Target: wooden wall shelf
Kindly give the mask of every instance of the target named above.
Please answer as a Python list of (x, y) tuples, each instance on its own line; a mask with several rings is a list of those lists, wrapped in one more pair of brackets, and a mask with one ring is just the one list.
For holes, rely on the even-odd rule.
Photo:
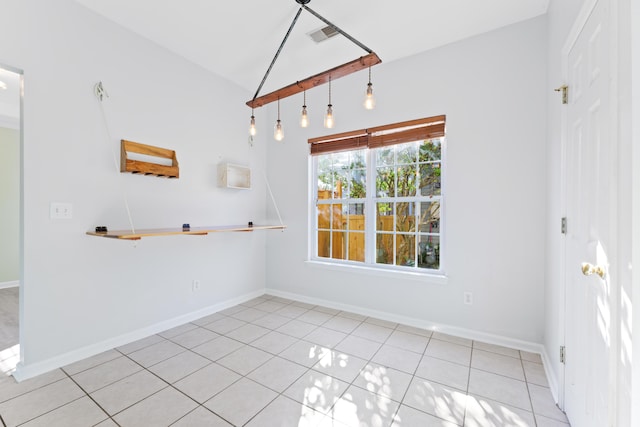
[[(175, 151), (158, 147), (147, 145), (125, 140), (121, 140), (121, 172), (130, 172), (136, 174), (154, 175), (154, 176), (170, 178), (179, 178), (179, 167)], [(168, 159), (171, 161), (171, 166), (167, 165), (139, 160), (129, 158), (128, 153), (135, 153), (149, 158)]]
[(138, 230), (133, 234), (130, 230), (122, 230), (102, 232), (88, 231), (86, 235), (108, 238), (126, 240), (139, 240), (144, 237), (183, 235), (206, 235), (210, 233), (223, 232), (250, 232), (256, 230), (279, 229), (283, 230), (287, 227), (283, 225), (254, 225), (250, 227), (246, 225), (232, 225), (228, 226), (218, 226), (190, 227), (189, 229), (177, 228), (148, 229)]
[(218, 165), (218, 186), (223, 188), (240, 189), (251, 189), (251, 170), (249, 167), (230, 163), (222, 163)]

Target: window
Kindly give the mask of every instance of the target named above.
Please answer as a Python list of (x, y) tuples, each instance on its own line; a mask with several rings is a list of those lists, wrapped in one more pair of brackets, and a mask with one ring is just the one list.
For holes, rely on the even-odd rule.
[(312, 233), (312, 258), (339, 263), (375, 266), (389, 269), (436, 272), (441, 270), (441, 251), (442, 171), (443, 167), (442, 146), (444, 139), (444, 116), (430, 118), (318, 138), (310, 140), (312, 158), (314, 207), (311, 211), (313, 228)]

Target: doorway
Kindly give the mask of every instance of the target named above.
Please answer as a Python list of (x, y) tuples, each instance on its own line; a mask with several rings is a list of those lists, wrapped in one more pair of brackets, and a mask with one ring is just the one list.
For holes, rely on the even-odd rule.
[(22, 122), (21, 118), (23, 78), (20, 71), (0, 64), (0, 375), (7, 375), (11, 373), (20, 359), (19, 340), (19, 318), (21, 275), (21, 218)]

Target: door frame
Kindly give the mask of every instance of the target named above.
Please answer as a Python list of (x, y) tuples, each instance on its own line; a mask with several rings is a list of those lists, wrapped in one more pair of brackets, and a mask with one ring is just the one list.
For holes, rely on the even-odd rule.
[[(562, 77), (564, 82), (569, 82), (569, 54), (576, 42), (598, 2), (606, 2), (609, 10), (609, 16), (608, 21), (610, 38), (608, 47), (610, 72), (611, 79), (609, 87), (610, 105), (609, 117), (610, 121), (609, 132), (613, 154), (613, 161), (612, 166), (617, 169), (620, 163), (618, 155), (619, 136), (618, 127), (620, 123), (617, 99), (619, 94), (618, 87), (619, 60), (618, 55), (619, 42), (618, 15), (618, 0), (586, 0), (568, 35), (561, 51), (562, 67)], [(623, 267), (619, 261), (611, 266), (610, 274), (613, 278), (611, 289), (611, 325), (610, 370), (611, 380), (608, 391), (609, 399), (609, 414), (610, 422), (614, 422), (619, 410), (617, 406), (616, 392), (618, 388), (618, 380), (617, 375), (620, 350), (619, 338), (620, 312), (619, 307), (620, 271)], [(567, 172), (568, 118), (567, 108), (562, 108), (561, 117), (562, 128), (561, 133), (561, 217), (566, 217), (567, 211)], [(561, 245), (560, 276), (563, 287), (560, 297), (560, 304), (559, 327), (563, 346), (566, 342), (567, 320), (567, 276), (566, 255), (567, 245), (564, 236)], [(559, 375), (557, 395), (558, 406), (565, 410), (565, 395), (567, 391), (565, 384), (566, 378), (565, 364), (561, 362)], [(617, 252), (619, 227), (617, 216), (611, 216), (612, 223), (611, 227), (616, 243), (614, 250)], [(619, 205), (617, 194), (613, 194), (612, 201), (617, 212)], [(612, 178), (616, 187), (619, 183), (616, 176)], [(612, 259), (617, 259), (617, 253), (614, 252)], [(571, 97), (571, 88), (569, 88), (569, 97)], [(569, 219), (568, 227), (572, 227)]]
[(18, 280), (19, 295), (18, 299), (19, 303), (18, 313), (19, 346), (20, 350), (19, 363), (24, 362), (24, 349), (22, 345), (23, 327), (24, 323), (23, 319), (24, 307), (24, 226), (24, 133), (24, 70), (4, 63), (0, 61), (0, 68), (20, 75), (19, 82), (20, 86), (19, 97), (19, 123), (18, 127), (19, 131), (19, 197), (19, 241), (18, 245), (19, 267), (19, 282)]
[[(638, 191), (640, 187), (640, 149), (632, 148), (632, 185), (632, 266), (640, 266), (640, 219), (638, 215), (640, 211), (640, 195)], [(632, 364), (635, 368), (632, 372), (632, 389), (631, 400), (637, 402), (640, 397), (640, 315), (636, 314), (632, 320), (633, 337), (632, 350)], [(632, 82), (631, 121), (631, 140), (637, 146), (640, 141), (640, 74), (636, 72), (631, 75)], [(632, 70), (640, 70), (640, 4), (632, 1), (630, 5), (631, 11), (631, 52)], [(640, 281), (637, 273), (632, 271), (632, 292), (634, 296), (633, 300), (637, 308), (640, 304)], [(633, 405), (631, 412), (631, 425), (640, 425), (640, 405)]]

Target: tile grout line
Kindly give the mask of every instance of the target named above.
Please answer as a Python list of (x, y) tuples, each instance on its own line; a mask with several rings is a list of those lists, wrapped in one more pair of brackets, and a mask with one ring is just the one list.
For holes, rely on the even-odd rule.
[(469, 403), (470, 396), (469, 393), (470, 383), (472, 368), (473, 353), (475, 344), (475, 340), (471, 340), (471, 349), (469, 363), (469, 369), (467, 378), (466, 397), (465, 412), (464, 410), (462, 426), (464, 426), (466, 422), (467, 411)]
[[(344, 312), (340, 311), (338, 313), (332, 314), (332, 316), (331, 317), (320, 324), (317, 324), (309, 323), (317, 328), (308, 333), (301, 338), (300, 338), (296, 336), (291, 336), (299, 341), (295, 341), (297, 342), (303, 340), (314, 331), (318, 328), (321, 327), (325, 328), (329, 330), (338, 332), (343, 333), (345, 333), (345, 337), (338, 342), (335, 346), (330, 347), (330, 350), (335, 351), (336, 347), (340, 345), (344, 340), (351, 336), (353, 337), (357, 337), (363, 339), (368, 339), (368, 338), (357, 336), (359, 335), (353, 335), (353, 331), (363, 324), (367, 324), (375, 326), (387, 327), (388, 326), (378, 325), (376, 323), (366, 322), (367, 318), (361, 320), (359, 319), (353, 319), (351, 320), (355, 320), (359, 321), (358, 325), (348, 333), (343, 332), (345, 331), (329, 328), (331, 327), (323, 326), (328, 322), (336, 317), (344, 317), (350, 319), (351, 319), (350, 317), (346, 316), (340, 316), (340, 314)], [(367, 364), (371, 363), (375, 363), (372, 360), (382, 347), (382, 346), (386, 345), (390, 337), (393, 332), (394, 331), (398, 331), (398, 326), (400, 326), (396, 323), (394, 327), (388, 329), (391, 329), (392, 333), (387, 337), (383, 343), (382, 341), (380, 348), (368, 359)], [(467, 382), (466, 393), (468, 397), (471, 369), (471, 360), (468, 365), (469, 369), (469, 373), (467, 378)], [(424, 356), (425, 356), (428, 345), (431, 341), (433, 339), (433, 333), (430, 333), (432, 334), (428, 337), (428, 342), (423, 351), (421, 357), (421, 361)], [(289, 323), (293, 320), (297, 320), (301, 322), (308, 323), (303, 320), (299, 320), (299, 317), (303, 315), (304, 313), (302, 313), (297, 316), (298, 317), (290, 318), (287, 316), (283, 316), (288, 318), (289, 319), (285, 324)], [(347, 387), (352, 386), (360, 387), (356, 386), (354, 383), (358, 378), (359, 374), (363, 371), (361, 369), (355, 379), (350, 382)], [(304, 375), (310, 371), (313, 371), (313, 366), (315, 366), (315, 364), (311, 367), (304, 367), (308, 369), (295, 381), (297, 381)], [(407, 389), (404, 394), (397, 411), (396, 410), (396, 415), (405, 398), (408, 391), (408, 389)], [(419, 366), (419, 364), (414, 371), (413, 376), (412, 374), (411, 381), (413, 381), (416, 377), (416, 373)], [(494, 354), (502, 355), (502, 353), (497, 352), (489, 350), (483, 350), (484, 351)], [(471, 347), (472, 353), (470, 357), (471, 359), (473, 356), (474, 342), (472, 341)], [(277, 331), (278, 328), (274, 329), (266, 328), (273, 332), (274, 331), (281, 333), (283, 333), (279, 331)], [(256, 324), (252, 322), (256, 322), (260, 319), (255, 319), (250, 322), (248, 322), (248, 324), (252, 324)], [(273, 357), (280, 357), (279, 354), (283, 352), (274, 355), (270, 352), (266, 352), (273, 355)], [(317, 306), (310, 308), (309, 307), (305, 313), (312, 310)], [(257, 348), (251, 344), (253, 343), (249, 343), (247, 344), (243, 343), (243, 344), (248, 345), (254, 348)], [(314, 310), (321, 313), (330, 314), (320, 310)], [(513, 379), (515, 379), (504, 375), (496, 374), (507, 378)], [(464, 423), (466, 416), (466, 407), (465, 410), (465, 414), (463, 418), (463, 423)], [(276, 312), (271, 312), (267, 314), (278, 314), (276, 309)], [(283, 393), (279, 393), (278, 396), (281, 396), (288, 397), (283, 395)], [(294, 303), (289, 303), (284, 307), (292, 305)], [(525, 377), (525, 381), (523, 382), (527, 383), (527, 387), (528, 387), (528, 383), (526, 380), (526, 375)], [(520, 360), (522, 365), (522, 359), (520, 356), (518, 359)], [(261, 413), (266, 407), (262, 409), (262, 410), (257, 413)], [(493, 372), (489, 371), (484, 371), (494, 374)], [(279, 326), (280, 327), (284, 326), (284, 324)], [(419, 336), (421, 335), (415, 334), (413, 334)], [(288, 348), (294, 344), (291, 344)], [(478, 350), (482, 350), (482, 349), (478, 348)], [(515, 357), (511, 356), (515, 359), (516, 359)], [(443, 360), (447, 360), (445, 359), (440, 359)], [(250, 307), (248, 308), (252, 308), (254, 307)], [(285, 335), (289, 335), (287, 334), (285, 333)], [(374, 341), (372, 342), (376, 342), (378, 341)], [(348, 352), (345, 354), (349, 354)], [(296, 362), (290, 361), (294, 363)], [(460, 366), (464, 366), (466, 365), (462, 365)], [(330, 413), (331, 409), (329, 409)], [(284, 308), (283, 306), (281, 309)], [(394, 347), (395, 349), (395, 346), (391, 346)], [(446, 339), (445, 342), (447, 342)], [(256, 325), (259, 326), (261, 325)], [(409, 333), (411, 332), (406, 332)], [(376, 394), (378, 393), (373, 393)], [(532, 408), (533, 409), (533, 405)]]
[(521, 357), (521, 353), (519, 351), (521, 365), (525, 379), (525, 384), (527, 389), (527, 393), (529, 398), (529, 402), (531, 406), (532, 413), (534, 421), (534, 425), (537, 427), (538, 423), (536, 415), (536, 412), (532, 401), (531, 392), (529, 386), (529, 382), (524, 368), (524, 364)]
[[(123, 412), (139, 403), (140, 403), (152, 396), (168, 388), (171, 388), (183, 395), (198, 405), (195, 408), (185, 414), (171, 424), (174, 424), (192, 412), (201, 407), (233, 425), (230, 421), (227, 420), (219, 414), (211, 410), (202, 404), (155, 373), (129, 357), (127, 355), (123, 355), (133, 362), (163, 382), (169, 386), (165, 387), (147, 396), (123, 409), (114, 415), (114, 416)], [(211, 362), (211, 363), (178, 380), (179, 381), (194, 373), (199, 371), (216, 362), (204, 357)], [(210, 398), (208, 400), (239, 381), (241, 379), (238, 379)], [(163, 362), (162, 361), (150, 366), (151, 367)]]
[[(39, 415), (21, 422), (20, 425), (30, 422), (50, 413), (61, 408), (82, 398), (82, 396), (60, 405), (51, 409)], [(42, 386), (28, 392), (26, 392), (13, 398), (7, 400), (6, 402), (28, 394), (33, 392), (44, 388), (62, 381), (67, 378), (62, 378), (58, 380)], [(0, 419), (5, 426), (6, 427), (6, 425), (0, 414)], [(60, 369), (66, 376), (66, 373), (60, 368)], [(81, 389), (83, 393), (87, 393), (82, 389)]]
[[(266, 362), (259, 366), (255, 368), (247, 374), (248, 375), (256, 370), (275, 357), (278, 357), (288, 362), (296, 364), (296, 365), (304, 367), (306, 370), (292, 382), (281, 392), (274, 390), (269, 387), (255, 381), (250, 378), (247, 378), (247, 376), (242, 377), (252, 381), (253, 381), (262, 386), (268, 389), (277, 393), (276, 397), (275, 397), (260, 410), (242, 425), (246, 425), (254, 419), (261, 413), (278, 398), (281, 397), (294, 401), (297, 404), (300, 403), (283, 394), (291, 385), (292, 385), (299, 380), (309, 372), (313, 370), (312, 368), (315, 364), (310, 367), (305, 366), (298, 363), (279, 356), (279, 354), (285, 351), (296, 343), (295, 342), (288, 346), (276, 355), (272, 355), (274, 356)], [(301, 341), (307, 336), (322, 325), (315, 325), (313, 326), (317, 326), (316, 328), (301, 338), (293, 337), (300, 341)], [(290, 319), (286, 324), (291, 322), (293, 320), (297, 320), (297, 318), (301, 316), (307, 312), (312, 310), (311, 308), (304, 313), (302, 313), (295, 318)], [(331, 317), (321, 324), (324, 324), (338, 315), (336, 314)], [(302, 403), (299, 404), (303, 405), (316, 412), (320, 412), (312, 408)], [(257, 348), (248, 343), (247, 345), (253, 348)], [(286, 307), (292, 304), (290, 303), (284, 306)], [(256, 341), (261, 338), (252, 341), (252, 343)], [(333, 405), (329, 408), (329, 412), (333, 406)], [(306, 323), (308, 323), (300, 320), (299, 321)], [(258, 348), (259, 350), (264, 351), (264, 350)], [(276, 331), (275, 329), (271, 332)], [(269, 314), (274, 314), (273, 312)], [(254, 320), (259, 320), (258, 318)], [(266, 352), (272, 354), (274, 353)]]
[[(229, 337), (225, 334), (220, 334), (220, 336), (236, 341), (246, 346), (262, 351), (271, 355), (272, 357), (265, 362), (261, 365), (255, 368), (249, 372), (245, 375), (242, 374), (231, 369), (227, 368), (223, 365), (219, 365), (241, 376), (235, 381), (208, 399), (206, 401), (210, 400), (230, 387), (237, 383), (242, 379), (246, 379), (262, 386), (268, 389), (277, 393), (277, 395), (271, 400), (259, 411), (243, 424), (244, 425), (248, 424), (252, 420), (278, 398), (278, 397), (283, 396), (288, 399), (288, 397), (283, 395), (283, 392), (278, 392), (255, 381), (248, 377), (248, 375), (258, 369), (258, 368), (274, 358), (279, 356), (272, 353), (251, 345), (251, 343), (259, 339), (266, 334), (262, 335), (261, 337), (257, 338), (249, 343), (245, 343), (237, 340), (231, 337)], [(169, 384), (170, 386), (186, 396), (198, 404), (198, 407), (202, 407), (206, 410), (214, 414), (230, 424), (235, 425), (229, 420), (228, 420), (221, 415), (210, 409), (196, 401), (185, 393), (173, 386), (173, 384)], [(249, 324), (257, 326), (261, 325), (255, 325), (253, 322), (265, 317), (270, 314), (274, 314), (274, 312), (265, 312), (265, 316), (262, 316), (246, 323), (247, 325)], [(297, 365), (305, 367), (306, 371), (301, 374), (294, 382), (297, 381), (309, 371), (312, 369), (308, 368), (302, 365), (300, 365), (292, 361), (288, 361)], [(189, 414), (197, 409), (197, 407), (191, 411), (184, 415), (180, 419), (185, 417)], [(233, 353), (238, 350), (233, 351), (226, 355), (217, 360), (219, 360)], [(229, 316), (237, 320), (244, 321), (244, 320), (233, 317), (233, 314)], [(275, 332), (276, 330), (265, 327), (265, 329), (269, 329), (271, 332)], [(218, 363), (204, 356), (207, 359), (212, 363)], [(231, 332), (241, 327), (239, 327), (226, 332), (228, 333)], [(260, 310), (253, 307), (246, 307), (251, 309)], [(283, 351), (292, 346), (293, 342), (290, 346), (286, 347)], [(287, 318), (289, 319), (287, 323), (295, 319)], [(205, 368), (204, 367), (194, 372), (194, 373)], [(180, 420), (176, 420), (173, 424), (174, 424)], [(299, 340), (301, 340), (300, 338), (294, 337)], [(191, 351), (191, 348), (186, 350)], [(282, 360), (287, 360), (286, 358)], [(160, 379), (164, 381), (161, 377)], [(291, 304), (287, 304), (286, 306)], [(192, 373), (188, 375), (192, 375)]]
[[(106, 419), (109, 419), (119, 426), (119, 425), (103, 407), (85, 390), (73, 377), (62, 368), (61, 369), (68, 378), (79, 388), (80, 388), (85, 395), (87, 397), (94, 403), (106, 414), (108, 418)], [(103, 422), (107, 420), (104, 420), (100, 422)], [(72, 402), (67, 403), (68, 404)]]
[[(391, 425), (395, 424), (394, 423), (394, 419), (399, 412), (404, 402), (410, 387), (411, 387), (411, 383), (415, 380), (417, 371), (423, 358), (425, 357), (426, 351), (432, 339), (432, 333), (428, 338), (428, 339), (419, 361), (415, 369), (413, 374), (411, 375), (411, 379), (399, 403), (398, 407), (393, 415), (391, 419)], [(405, 406), (415, 409), (410, 406), (405, 404)], [(425, 413), (427, 412), (419, 411)], [(438, 417), (436, 418), (443, 419)], [(428, 414), (431, 415), (433, 414)]]
[[(248, 424), (252, 420), (265, 410), (270, 404), (274, 402), (277, 398), (282, 397), (291, 400), (304, 406), (323, 416), (329, 416), (333, 408), (337, 402), (344, 394), (349, 387), (349, 386), (354, 385), (353, 383), (358, 377), (362, 369), (360, 369), (354, 380), (351, 381), (346, 387), (344, 392), (337, 397), (336, 402), (333, 402), (329, 408), (327, 409), (327, 413), (322, 412), (315, 409), (303, 403), (298, 402), (283, 394), (287, 389), (305, 375), (311, 371), (316, 372), (323, 374), (322, 372), (313, 370), (313, 367), (318, 363), (315, 363), (310, 367), (305, 366), (293, 361), (278, 356), (287, 349), (294, 345), (296, 343), (292, 343), (291, 345), (286, 348), (273, 357), (278, 357), (291, 363), (304, 367), (306, 370), (290, 384), (286, 387), (284, 391), (279, 392), (261, 384), (256, 382), (258, 384), (264, 386), (264, 387), (277, 393), (277, 396), (272, 400), (245, 423), (244, 425)], [(338, 317), (341, 312), (337, 312), (339, 313), (334, 314), (329, 318), (319, 325), (313, 324), (316, 328), (305, 335), (301, 338), (295, 337), (298, 341), (302, 341), (309, 335), (316, 330), (324, 325), (328, 322), (336, 317)], [(351, 333), (347, 333), (326, 327), (324, 328), (332, 331), (341, 333), (345, 333), (345, 337), (338, 341), (334, 347), (328, 346), (327, 347), (330, 351), (334, 351), (337, 346), (351, 335)], [(352, 332), (366, 320), (361, 320), (351, 319), (359, 322), (357, 326), (352, 330)], [(301, 313), (298, 317), (291, 319), (288, 323), (292, 320), (296, 320), (301, 316), (307, 312), (314, 309), (308, 309), (305, 313)], [(307, 342), (325, 347), (321, 344), (310, 341)], [(249, 373), (249, 374), (259, 368), (258, 366)], [(319, 310), (314, 310), (321, 313), (328, 314)], [(324, 374), (332, 378), (338, 379), (327, 374)], [(249, 343), (248, 345), (254, 348), (256, 348)], [(250, 377), (246, 379), (253, 381)], [(307, 323), (302, 320), (297, 320), (302, 322)], [(333, 419), (333, 416), (330, 417)]]
[[(264, 351), (272, 356), (272, 357), (262, 364), (249, 372), (245, 375), (236, 372), (238, 374), (242, 377), (232, 384), (231, 384), (212, 397), (212, 398), (221, 393), (232, 385), (236, 383), (242, 379), (246, 379), (266, 388), (267, 389), (272, 391), (276, 393), (277, 395), (255, 414), (242, 425), (246, 425), (254, 419), (261, 413), (278, 398), (281, 397), (292, 400), (287, 396), (283, 394), (290, 386), (312, 370), (312, 368), (301, 365), (293, 361), (281, 357), (278, 355), (295, 344), (295, 342), (288, 346), (279, 353), (274, 355), (273, 353), (264, 350), (259, 348), (252, 345), (252, 343), (263, 337), (262, 337), (257, 338), (249, 343), (241, 343), (252, 348), (257, 349), (261, 351)], [(306, 370), (298, 377), (288, 386), (287, 386), (283, 392), (279, 392), (252, 379), (247, 377), (248, 375), (258, 369), (266, 363), (276, 357), (278, 357), (288, 362), (304, 367)], [(247, 323), (247, 324), (251, 324), (257, 326), (261, 325), (256, 325), (252, 322), (259, 320), (260, 318), (259, 318)], [(288, 318), (289, 320), (285, 324), (289, 323), (293, 320), (297, 320), (297, 316), (296, 318)], [(303, 337), (304, 338), (292, 337), (300, 341), (304, 339), (308, 334)], [(276, 329), (265, 328), (272, 332), (276, 332)], [(232, 425), (235, 425), (226, 419), (224, 420), (228, 422)], [(275, 312), (272, 312), (267, 314), (267, 315), (271, 314), (275, 314)], [(316, 412), (314, 408), (308, 407)], [(292, 305), (290, 303), (284, 306)], [(224, 419), (218, 413), (217, 415)], [(303, 314), (305, 313), (301, 313), (298, 317)], [(302, 405), (306, 406), (303, 402)], [(291, 335), (285, 334), (283, 334), (289, 336)], [(318, 325), (313, 325), (318, 327)], [(309, 334), (313, 332), (312, 330)], [(300, 403), (295, 401), (293, 402)], [(230, 370), (234, 372), (236, 371)], [(216, 413), (212, 411), (214, 414)], [(252, 308), (254, 307), (249, 307)], [(306, 310), (309, 311), (311, 310)], [(285, 317), (287, 316), (282, 316)], [(283, 326), (285, 325), (280, 325)], [(265, 334), (266, 335), (269, 333)], [(225, 336), (227, 335), (222, 335)], [(234, 338), (229, 338), (232, 339)]]
[[(305, 307), (299, 307), (295, 305), (295, 301), (290, 300), (287, 304), (280, 301), (273, 301), (284, 305), (278, 308), (274, 311), (265, 311), (255, 306), (273, 300), (268, 298), (267, 300), (252, 306), (239, 305), (243, 308), (228, 315), (220, 313), (223, 317), (217, 320), (228, 319), (234, 319), (244, 324), (224, 333), (220, 333), (208, 328), (204, 325), (200, 325), (190, 322), (197, 328), (201, 328), (216, 333), (217, 336), (190, 348), (172, 340), (191, 331), (186, 331), (180, 334), (167, 338), (159, 334), (154, 334), (163, 340), (142, 347), (126, 354), (117, 348), (113, 349), (119, 354), (135, 364), (141, 368), (139, 372), (146, 371), (166, 385), (159, 390), (135, 402), (113, 415), (115, 416), (148, 399), (164, 390), (171, 388), (195, 403), (197, 406), (176, 420), (172, 421), (172, 425), (178, 422), (200, 408), (201, 406), (205, 410), (217, 416), (233, 425), (234, 424), (203, 404), (226, 390), (242, 379), (253, 382), (275, 393), (275, 397), (246, 421), (242, 425), (248, 424), (267, 409), (276, 399), (283, 398), (294, 402), (310, 409), (316, 413), (322, 418), (328, 417), (334, 419), (336, 403), (343, 398), (347, 389), (352, 386), (376, 396), (384, 398), (394, 402), (397, 402), (389, 396), (383, 395), (359, 386), (355, 384), (368, 365), (376, 363), (381, 366), (386, 365), (372, 361), (379, 354), (383, 347), (387, 346), (410, 352), (420, 356), (417, 364), (409, 378), (409, 384), (399, 400), (397, 408), (391, 416), (389, 425), (393, 424), (400, 410), (403, 405), (429, 415), (442, 419), (438, 416), (422, 410), (414, 408), (404, 403), (408, 395), (411, 384), (417, 379), (422, 377), (417, 376), (417, 372), (421, 364), (425, 357), (433, 357), (440, 360), (448, 360), (439, 357), (429, 356), (426, 353), (433, 340), (446, 342), (450, 341), (433, 338), (433, 331), (426, 337), (420, 334), (399, 330), (400, 324), (394, 323), (395, 326), (391, 327), (387, 324), (383, 325), (366, 321), (371, 317), (359, 318), (356, 319), (346, 316), (341, 315), (348, 312), (340, 311), (328, 313), (321, 310), (314, 310), (318, 305), (311, 308)], [(217, 361), (239, 350), (238, 348), (214, 360), (210, 359), (192, 349), (215, 340), (221, 337), (223, 337), (241, 344), (242, 346), (262, 351), (270, 356), (266, 361), (261, 363), (246, 374), (242, 374), (231, 369), (229, 371), (239, 374), (239, 378), (221, 390), (201, 404), (193, 398), (170, 383), (151, 370), (155, 366), (189, 351), (209, 361), (207, 365), (192, 372), (175, 381), (175, 383), (213, 364), (217, 364)], [(301, 341), (306, 342), (323, 347), (325, 346), (314, 341), (307, 340), (306, 338), (321, 327), (327, 331), (344, 334), (344, 337), (338, 340), (334, 345), (326, 346), (332, 353), (343, 353), (356, 358), (363, 359), (361, 357), (354, 355), (349, 352), (345, 352), (335, 349), (339, 346), (346, 340), (352, 337), (374, 342), (379, 345), (378, 349), (374, 351), (372, 355), (366, 359), (363, 367), (359, 369), (355, 377), (348, 382), (342, 380), (330, 374), (316, 371), (312, 368), (317, 365), (318, 361), (315, 361), (310, 367), (284, 357), (280, 355), (288, 349)], [(344, 390), (339, 396), (334, 397), (335, 401), (327, 408), (326, 413), (322, 410), (318, 410), (284, 394), (291, 386), (310, 372), (316, 372), (343, 382), (347, 385)], [(278, 391), (248, 377), (252, 373), (259, 369), (276, 357), (304, 368), (302, 373), (294, 379), (295, 380), (285, 387), (283, 391)], [(146, 367), (129, 356), (136, 352), (167, 341), (183, 349), (180, 353), (166, 358), (147, 367)], [(525, 369), (525, 362), (520, 351), (518, 358), (495, 351), (476, 347), (476, 342), (472, 339), (470, 348), (471, 352), (469, 359), (466, 392), (465, 408), (462, 418), (462, 426), (466, 422), (467, 410), (468, 411), (471, 370), (476, 368), (471, 367), (475, 350), (482, 351), (496, 355), (507, 356), (520, 360), (520, 365), (524, 375), (524, 380), (528, 395), (535, 426), (538, 422), (533, 406), (530, 386)], [(408, 348), (396, 346), (390, 343), (391, 338), (396, 331), (406, 332), (404, 333), (426, 338), (426, 344), (421, 353), (414, 352)], [(293, 342), (277, 353), (255, 346), (254, 343), (272, 332), (277, 332), (292, 338)], [(251, 325), (263, 328), (268, 331), (264, 334), (247, 342), (240, 341), (226, 335), (246, 325)], [(367, 325), (375, 327), (387, 328), (391, 331), (382, 342), (358, 335), (354, 335), (354, 331), (363, 325)], [(293, 320), (314, 326), (312, 330), (301, 337), (288, 334), (277, 330), (281, 327), (292, 322)], [(338, 317), (351, 320), (356, 326), (352, 328), (350, 332), (346, 332), (347, 328), (341, 330), (326, 326), (327, 323)], [(63, 368), (60, 370), (93, 402), (107, 415), (108, 419), (119, 425), (107, 411), (78, 383), (75, 380), (72, 375)], [(277, 315), (287, 319), (285, 323), (274, 329), (260, 324), (260, 320), (271, 315)], [(298, 318), (312, 311), (330, 316), (320, 324), (310, 323)], [(265, 314), (249, 321), (234, 317), (232, 317), (248, 309), (260, 311)], [(279, 315), (277, 312), (288, 307), (296, 307), (306, 310), (294, 317)], [(73, 400), (25, 422), (29, 422), (76, 401), (83, 397)], [(48, 386), (64, 379), (58, 380), (13, 397), (10, 400)], [(75, 375), (79, 374), (111, 362), (114, 358), (78, 372)], [(482, 369), (477, 370), (514, 380), (518, 379), (505, 375)], [(97, 389), (100, 390), (124, 379), (123, 378)], [(0, 415), (0, 425), (6, 427), (6, 424)], [(387, 366), (385, 368), (397, 370), (398, 369)], [(507, 405), (505, 402), (495, 401), (499, 403)], [(136, 373), (124, 377), (126, 378), (136, 374)], [(224, 365), (218, 365), (228, 369)], [(247, 312), (247, 317), (251, 314)], [(450, 342), (452, 345), (457, 343)], [(406, 371), (399, 370), (401, 373)], [(415, 344), (415, 342), (411, 341), (409, 342)], [(428, 381), (432, 380), (424, 379)]]

